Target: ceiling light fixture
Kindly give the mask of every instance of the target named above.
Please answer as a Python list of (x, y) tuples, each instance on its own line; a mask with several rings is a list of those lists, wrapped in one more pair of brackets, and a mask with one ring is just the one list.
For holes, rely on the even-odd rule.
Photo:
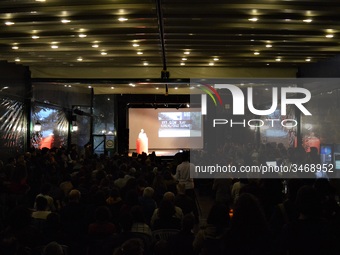
[(15, 24), (15, 23), (10, 21), (6, 21), (5, 24), (5, 25), (10, 26)]
[(275, 61), (280, 62), (281, 60), (281, 58), (276, 58)]
[(212, 60), (216, 61), (219, 61), (219, 58), (215, 58)]
[(121, 17), (117, 19), (121, 22), (127, 21), (129, 19), (122, 17)]
[(186, 58), (182, 58), (183, 61), (186, 61), (188, 59)]
[(144, 52), (139, 52), (141, 51), (137, 52), (138, 55), (142, 55), (143, 53)]
[(184, 53), (185, 55), (189, 55), (191, 53), (189, 51), (185, 51)]
[(303, 22), (307, 23), (311, 23), (313, 20), (309, 18), (308, 19), (304, 19)]
[(97, 44), (93, 44), (92, 47), (94, 48), (98, 48), (100, 46)]
[(254, 52), (254, 55), (260, 55), (260, 52), (256, 52), (258, 51)]
[(140, 45), (135, 43), (131, 46), (135, 47), (139, 47)]
[(52, 49), (56, 49), (59, 48), (58, 45), (52, 45), (51, 47)]
[(310, 58), (306, 58), (305, 60), (306, 62), (310, 62), (312, 60)]
[(266, 48), (271, 48), (273, 46), (270, 44), (266, 44)]
[(333, 38), (335, 36), (332, 34), (328, 34), (324, 37), (329, 38)]
[(12, 46), (12, 49), (16, 50), (20, 48), (17, 46)]
[(71, 22), (71, 21), (67, 19), (63, 19), (62, 18), (61, 23), (66, 24)]
[(83, 61), (83, 60), (80, 56), (79, 58), (78, 56), (77, 61)]
[(254, 17), (253, 18), (249, 18), (248, 21), (254, 22), (258, 21), (258, 18)]
[(146, 62), (143, 63), (144, 66), (148, 66), (149, 64)]
[(183, 66), (186, 64), (182, 62), (181, 61), (180, 65)]
[(210, 61), (209, 66), (213, 66), (214, 64), (215, 63), (211, 62)]
[(111, 89), (116, 89), (113, 87), (111, 87)]
[(20, 58), (16, 58), (15, 61), (16, 62), (20, 62), (21, 61)]
[(88, 36), (85, 34), (80, 34), (78, 35), (80, 38), (84, 38)]
[(136, 85), (132, 83), (129, 83), (129, 86), (135, 87)]
[(34, 35), (33, 34), (32, 39), (39, 39), (41, 37)]
[(107, 55), (107, 53), (105, 52), (101, 52), (101, 55)]

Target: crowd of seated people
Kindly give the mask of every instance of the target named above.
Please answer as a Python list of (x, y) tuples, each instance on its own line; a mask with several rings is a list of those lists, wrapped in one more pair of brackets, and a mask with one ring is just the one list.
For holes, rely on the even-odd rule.
[[(159, 160), (154, 154), (131, 157), (116, 155), (111, 157), (93, 155), (85, 157), (74, 151), (53, 148), (31, 151), (0, 165), (0, 187), (1, 191), (0, 216), (0, 254), (7, 255), (108, 255), (119, 254), (148, 255), (167, 254), (171, 255), (242, 254), (338, 254), (340, 247), (340, 214), (336, 190), (333, 184), (326, 178), (294, 179), (286, 180), (287, 186), (285, 190), (283, 179), (235, 179), (229, 178), (209, 180), (212, 204), (206, 219), (198, 214), (197, 199), (193, 194), (193, 186), (200, 193), (200, 180), (194, 180), (190, 187), (176, 178), (176, 170), (181, 161), (165, 162)], [(227, 144), (219, 153), (224, 153), (227, 161), (254, 164), (273, 158), (294, 162), (311, 162), (312, 156), (299, 150), (286, 149), (281, 145), (274, 148), (264, 144), (258, 148), (248, 145)]]

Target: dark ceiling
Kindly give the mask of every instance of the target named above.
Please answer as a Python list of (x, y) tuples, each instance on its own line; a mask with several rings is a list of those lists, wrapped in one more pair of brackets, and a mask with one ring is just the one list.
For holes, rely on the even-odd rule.
[[(44, 68), (61, 68), (70, 72), (76, 68), (117, 68), (159, 68), (159, 79), (161, 70), (181, 69), (184, 75), (189, 68), (206, 68), (210, 70), (233, 67), (240, 68), (260, 67), (271, 68), (297, 68), (302, 65), (313, 63), (335, 56), (340, 52), (339, 38), (340, 26), (340, 1), (322, 0), (302, 0), (298, 1), (282, 0), (249, 1), (235, 0), (222, 1), (218, 0), (135, 0), (129, 1), (115, 0), (0, 0), (0, 7), (0, 60), (22, 64), (29, 67), (36, 72), (45, 73)], [(102, 82), (98, 84), (92, 83), (87, 85), (95, 88), (95, 93), (104, 94), (114, 93), (163, 94), (164, 84), (152, 82), (141, 84), (128, 82), (121, 83)], [(177, 94), (190, 94), (190, 87), (186, 80), (169, 84), (169, 92)], [(70, 84), (56, 81), (46, 83), (64, 86), (83, 85), (83, 82)]]
[[(229, 67), (254, 67), (272, 65), (286, 67), (298, 66), (307, 62), (316, 62), (336, 55), (340, 50), (338, 35), (340, 28), (340, 1), (320, 0), (315, 1), (307, 0), (294, 1), (286, 0), (247, 1), (237, 0), (222, 1), (180, 0), (135, 0), (129, 1), (115, 0), (0, 0), (1, 19), (0, 44), (0, 59), (12, 62), (16, 61), (31, 67), (51, 66), (140, 67), (145, 65), (159, 67), (202, 67), (206, 66)], [(34, 40), (31, 36), (38, 36)]]

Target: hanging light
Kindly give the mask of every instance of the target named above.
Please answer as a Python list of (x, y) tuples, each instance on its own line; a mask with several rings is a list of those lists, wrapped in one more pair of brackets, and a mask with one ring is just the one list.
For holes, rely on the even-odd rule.
[(38, 121), (36, 121), (35, 125), (34, 123), (34, 128), (33, 128), (35, 132), (40, 132), (42, 127), (41, 123)]
[(72, 125), (72, 132), (77, 132), (78, 131), (78, 127), (76, 122), (75, 121)]

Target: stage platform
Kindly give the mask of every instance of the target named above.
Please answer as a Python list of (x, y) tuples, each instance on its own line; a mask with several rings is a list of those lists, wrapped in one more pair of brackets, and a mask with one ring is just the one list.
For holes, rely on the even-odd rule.
[[(150, 154), (154, 151), (156, 155), (157, 156), (161, 157), (165, 156), (168, 157), (172, 157), (177, 153), (182, 151), (180, 149), (172, 150), (174, 149), (170, 150), (156, 149), (149, 149), (148, 154)], [(135, 150), (129, 150), (129, 156), (132, 156), (132, 153), (137, 151)]]

